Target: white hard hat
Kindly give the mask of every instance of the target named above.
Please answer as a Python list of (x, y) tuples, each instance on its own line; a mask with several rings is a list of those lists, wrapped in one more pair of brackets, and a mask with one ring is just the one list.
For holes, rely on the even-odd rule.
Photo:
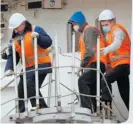
[(22, 14), (18, 13), (15, 13), (10, 17), (9, 22), (9, 27), (10, 29), (14, 29), (20, 25), (20, 24), (26, 20), (26, 19)]
[(107, 9), (105, 10), (104, 10), (100, 13), (99, 17), (99, 21), (106, 20), (110, 20), (114, 18), (115, 18), (115, 17), (112, 11)]

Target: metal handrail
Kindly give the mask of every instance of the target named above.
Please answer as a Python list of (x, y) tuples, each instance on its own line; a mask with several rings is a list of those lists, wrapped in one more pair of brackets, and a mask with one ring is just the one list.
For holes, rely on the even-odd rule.
[[(63, 68), (68, 67), (68, 68), (73, 66), (59, 66), (57, 67), (47, 67), (45, 68), (33, 69), (25, 72), (29, 73), (27, 72), (32, 72), (36, 70), (39, 70), (37, 71), (42, 70), (50, 69), (57, 68)], [(3, 90), (12, 83), (15, 79), (14, 77), (14, 79), (10, 81), (10, 82), (0, 89), (2, 91)], [(88, 69), (97, 71), (97, 69), (91, 68), (83, 68), (76, 66), (74, 66), (74, 68), (87, 69), (88, 71)], [(21, 75), (25, 73), (23, 72), (19, 72), (21, 73), (14, 73), (14, 75), (19, 74), (17, 77), (17, 78)]]
[[(110, 94), (111, 94), (112, 99), (115, 106), (118, 111), (122, 117), (123, 118), (126, 120), (126, 119), (120, 111), (116, 105), (110, 90), (109, 88), (106, 80), (103, 73), (100, 71), (100, 72), (102, 76), (105, 81), (105, 82)], [(81, 94), (79, 95), (90, 97), (97, 98), (97, 96), (95, 95), (89, 95)], [(87, 69), (96, 70), (97, 72), (97, 69), (91, 68), (83, 68), (75, 66), (76, 68)], [(58, 67), (53, 67), (55, 68), (59, 68), (68, 67), (72, 67), (70, 66), (60, 66)], [(52, 67), (49, 67), (45, 68), (41, 68), (37, 70), (40, 70), (46, 69), (49, 68), (54, 68)], [(41, 98), (50, 98), (55, 97), (57, 96), (53, 96), (49, 97), (38, 97)], [(11, 101), (14, 100), (13, 98), (12, 100), (10, 100), (6, 102), (1, 104), (2, 105)], [(72, 94), (70, 94), (68, 95), (60, 96), (63, 97), (68, 96)], [(35, 97), (32, 97), (28, 98), (28, 100), (32, 98), (36, 98)], [(30, 72), (34, 70), (35, 69), (28, 71), (26, 72)], [(21, 73), (17, 73), (19, 74), (23, 74), (23, 72)], [(23, 99), (17, 99), (20, 100), (25, 100)], [(80, 93), (74, 92), (78, 94)]]
[[(13, 79), (3, 87), (1, 87), (0, 91), (2, 91), (10, 85), (15, 79), (16, 78)], [(20, 74), (16, 77), (18, 78), (21, 74)]]
[[(44, 70), (50, 68), (59, 68), (70, 67), (72, 66), (61, 66), (57, 67), (53, 67), (41, 68), (37, 70)], [(75, 66), (74, 67), (76, 68), (85, 69), (89, 70), (88, 69), (97, 71), (97, 69), (91, 68), (83, 68)], [(102, 76), (104, 79), (106, 83), (108, 89), (111, 95), (111, 92), (108, 86), (106, 79), (105, 80), (104, 75), (101, 71), (99, 72), (103, 75)], [(31, 72), (37, 69), (32, 69), (34, 70), (25, 71), (27, 72)], [(19, 74), (18, 77), (25, 72), (20, 72), (22, 73), (16, 73)], [(14, 81), (12, 80), (12, 81), (8, 83), (12, 83)]]
[[(72, 66), (61, 66), (57, 67), (53, 67), (41, 68), (37, 70), (43, 70), (44, 68), (44, 70), (48, 68), (59, 68), (70, 67)], [(97, 71), (97, 69), (91, 68), (83, 68), (75, 66), (75, 68), (87, 69), (88, 71), (88, 69)], [(22, 74), (24, 73), (23, 72), (19, 73), (16, 74), (19, 74), (18, 77)], [(35, 70), (34, 68), (33, 70), (27, 71), (25, 72), (30, 72)], [(102, 75), (103, 78), (104, 76), (104, 75), (100, 70), (100, 72)], [(11, 83), (15, 80), (13, 80), (8, 83)], [(104, 79), (106, 83), (107, 83), (105, 77)], [(111, 90), (109, 88), (108, 86), (108, 90)], [(6, 85), (6, 86), (7, 87), (9, 84)], [(90, 94), (89, 96), (91, 96)], [(46, 84), (45, 83), (45, 85), (46, 85)], [(109, 84), (107, 84), (107, 85), (108, 85)], [(42, 87), (43, 87), (43, 86), (42, 85)], [(111, 94), (111, 91), (110, 92)]]
[[(51, 67), (41, 68), (37, 69), (39, 72), (39, 70), (43, 70), (57, 68), (66, 68), (64, 67), (68, 68), (73, 66), (59, 66), (57, 67)], [(11, 84), (15, 79), (14, 77), (14, 79), (10, 81), (10, 82), (0, 89), (2, 91), (3, 90)], [(97, 71), (97, 69), (91, 68), (83, 68), (76, 66), (74, 66), (74, 68), (87, 69), (88, 71), (88, 69)], [(17, 78), (21, 75), (25, 73), (23, 72), (19, 72), (21, 73), (17, 73), (15, 74), (14, 72), (14, 75), (18, 74)], [(35, 71), (36, 69), (33, 69), (25, 72), (29, 73), (27, 72), (31, 72)]]
[[(26, 59), (25, 52), (25, 46), (23, 37), (20, 37), (21, 43), (21, 54), (22, 62), (23, 76), (23, 85), (24, 95), (25, 101), (24, 102), (26, 114), (28, 114), (28, 104), (27, 97), (28, 99), (27, 90), (27, 83), (26, 76), (27, 78), (26, 73), (26, 61), (25, 57)], [(15, 59), (16, 59), (16, 55), (13, 55)], [(16, 93), (18, 96), (18, 90), (17, 91)], [(17, 103), (18, 104), (18, 101), (16, 101)], [(15, 62), (16, 61), (12, 62), (15, 63)], [(15, 89), (18, 89), (18, 86), (17, 88)], [(18, 105), (17, 107), (18, 110)], [(15, 48), (14, 49), (15, 51)]]
[[(102, 75), (105, 81), (107, 87), (112, 98), (115, 105), (115, 106), (118, 110), (119, 112), (119, 109), (117, 108), (113, 98), (110, 90), (108, 86), (107, 81), (106, 81), (104, 76), (101, 71), (93, 68), (83, 68), (72, 65), (73, 66), (60, 66), (56, 67), (58, 66), (54, 67), (50, 67), (37, 69), (38, 68), (27, 71), (19, 73), (15, 73), (15, 75), (19, 74), (19, 76), (17, 78), (22, 74), (26, 74), (24, 73), (35, 71), (35, 72), (40, 70), (51, 69), (49, 68), (53, 69), (51, 68), (58, 68), (56, 69), (60, 68), (69, 67), (75, 68), (86, 69), (88, 70), (89, 69), (99, 71)], [(3, 90), (15, 80), (15, 78), (12, 82), (11, 80), (7, 85), (6, 84), (4, 88), (2, 88), (1, 92)], [(51, 96), (49, 97), (30, 97), (33, 98), (38, 98), (36, 99), (41, 98), (45, 98), (58, 97), (56, 96)], [(93, 97), (91, 96), (98, 98), (99, 98), (99, 97), (92, 95), (79, 94), (82, 95), (89, 97)], [(30, 98), (26, 99), (21, 99), (23, 100), (27, 100)], [(62, 95), (61, 97), (63, 97)], [(16, 100), (18, 100), (17, 98)], [(61, 52), (60, 51), (60, 53), (61, 53)], [(71, 55), (71, 57), (72, 57), (72, 56)], [(75, 58), (75, 57), (74, 56), (74, 58)], [(73, 92), (74, 94), (74, 91)], [(76, 92), (75, 91), (75, 93), (76, 93)], [(73, 95), (73, 94), (72, 93), (72, 95)], [(59, 97), (60, 97), (60, 96), (59, 95)], [(20, 99), (19, 98), (19, 100), (20, 100)], [(10, 101), (11, 101), (11, 100), (10, 99)], [(98, 99), (98, 101), (99, 101), (99, 100)], [(7, 103), (7, 102), (6, 101), (6, 103)]]
[(18, 99), (16, 98), (12, 99), (11, 99), (5, 102), (0, 104), (0, 106), (1, 106), (12, 101)]
[[(79, 94), (83, 96), (86, 96), (94, 98), (99, 96), (93, 95), (89, 95), (83, 94), (73, 91), (70, 92), (74, 92), (73, 93), (66, 95), (60, 96), (63, 97), (68, 96), (75, 93), (75, 94)], [(30, 97), (26, 99), (29, 100), (35, 98), (39, 98), (41, 99), (46, 98), (50, 98), (55, 97), (57, 96), (44, 97), (40, 97), (32, 96), (34, 97)], [(9, 100), (1, 104), (0, 105), (1, 106), (13, 100), (26, 100), (23, 98), (16, 98)]]
[[(71, 77), (72, 75), (71, 83), (71, 87), (74, 92), (75, 77), (75, 67), (74, 69), (75, 61), (75, 33), (73, 33), (72, 36), (72, 73)], [(71, 107), (71, 117), (72, 119), (75, 115), (74, 102), (72, 102)], [(73, 101), (74, 97), (74, 95), (71, 96), (71, 101)]]
[[(87, 95), (76, 92), (74, 92), (78, 95), (79, 95), (95, 98), (93, 97), (98, 97), (95, 95)], [(101, 100), (98, 101), (104, 106), (102, 107), (104, 107), (108, 109), (115, 115), (112, 110), (113, 109), (110, 109), (106, 104), (105, 106)], [(35, 98), (41, 99), (45, 98), (49, 98), (47, 97), (37, 97), (36, 96), (28, 98), (28, 100)], [(72, 93), (70, 94), (60, 96), (63, 97), (61, 98), (66, 97), (74, 94)], [(16, 100), (24, 100), (26, 99), (21, 99), (23, 98), (19, 99), (16, 98), (9, 101)], [(9, 112), (8, 113), (8, 114), (15, 109), (15, 107)], [(50, 96), (53, 97), (57, 97), (55, 96)], [(5, 104), (4, 102), (3, 104)], [(6, 101), (6, 103), (7, 103), (7, 102)]]
[[(70, 67), (82, 69), (93, 70), (97, 71), (97, 69), (93, 68), (85, 68), (77, 66), (56, 66), (58, 67), (54, 66), (52, 67), (47, 67), (43, 68), (33, 69), (26, 71), (28, 74), (28, 72), (32, 72), (38, 70), (39, 71), (48, 69), (59, 68), (66, 68), (64, 67), (69, 68)], [(22, 72), (18, 73), (14, 73), (14, 75), (17, 74), (21, 74), (21, 75), (25, 73), (26, 72)]]
[[(98, 97), (95, 95), (87, 95), (76, 92), (75, 93), (75, 94), (84, 96), (94, 98)], [(1, 106), (5, 104), (14, 100), (26, 100), (21, 98), (21, 99), (14, 98), (16, 99), (9, 100), (5, 102), (0, 105)], [(98, 102), (102, 103), (103, 106), (108, 109), (113, 113), (113, 112), (108, 106), (104, 105), (102, 101), (101, 100)], [(122, 118), (126, 120), (126, 119), (119, 110), (116, 105), (115, 103), (116, 110), (117, 109), (122, 117)], [(55, 97), (57, 96), (53, 96), (49, 97), (38, 97), (38, 99), (49, 98)], [(70, 94), (61, 96), (61, 98), (66, 97), (74, 94), (72, 93)], [(31, 99), (36, 98), (36, 96), (28, 98), (28, 100)], [(115, 114), (114, 113), (114, 115), (115, 115)]]

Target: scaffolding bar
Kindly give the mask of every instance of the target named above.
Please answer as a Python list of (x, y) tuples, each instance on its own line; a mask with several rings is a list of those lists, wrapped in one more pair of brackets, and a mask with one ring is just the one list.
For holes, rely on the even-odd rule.
[(59, 67), (58, 69), (59, 65), (59, 59), (58, 46), (58, 41), (57, 37), (58, 39), (58, 35), (56, 32), (55, 39), (55, 55), (56, 53), (55, 58), (55, 64), (57, 65), (54, 65), (58, 68), (55, 69), (55, 73), (56, 77), (55, 76), (56, 81), (55, 82), (57, 94), (57, 106), (61, 106), (61, 99), (60, 86), (60, 78)]
[(25, 110), (28, 115), (28, 106), (27, 93), (27, 86), (26, 73), (26, 69), (25, 64), (26, 66), (25, 58), (25, 54), (24, 41), (22, 37), (21, 38), (21, 46), (22, 50), (21, 48), (22, 55), (22, 59), (23, 73), (24, 71), (23, 75), (23, 79), (24, 93), (24, 97), (25, 101), (24, 99), (25, 106)]
[[(15, 76), (14, 83), (15, 81), (15, 88), (16, 94), (16, 98), (18, 98), (18, 92), (17, 79), (17, 72), (16, 59), (16, 55), (15, 44), (13, 40), (12, 39), (12, 44), (13, 58), (13, 64)], [(16, 103), (16, 113), (20, 112), (19, 111), (19, 105), (18, 107), (19, 103), (17, 99), (15, 103)]]
[[(72, 78), (71, 87), (73, 92), (74, 92), (75, 78), (75, 33), (73, 33), (72, 38)], [(72, 106), (71, 107), (71, 117), (73, 118), (75, 114), (74, 111), (74, 95), (75, 94), (71, 95)]]
[(97, 40), (97, 113), (100, 113), (100, 38), (98, 35)]
[(36, 111), (38, 114), (39, 104), (39, 82), (38, 69), (38, 56), (37, 43), (37, 37), (35, 37), (34, 40), (34, 51), (35, 65), (35, 79), (36, 93)]

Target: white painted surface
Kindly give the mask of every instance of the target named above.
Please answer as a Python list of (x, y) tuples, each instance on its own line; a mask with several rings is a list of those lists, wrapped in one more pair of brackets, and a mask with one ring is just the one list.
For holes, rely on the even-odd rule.
[[(117, 18), (118, 22), (124, 24), (124, 25), (128, 30), (130, 34), (131, 30), (131, 0), (89, 0), (65, 0), (67, 1), (67, 5), (62, 9), (56, 10), (57, 9), (53, 10), (41, 9), (37, 11), (35, 19), (34, 16), (34, 11), (32, 10), (27, 11), (24, 6), (22, 7), (21, 8), (19, 4), (16, 10), (13, 10), (7, 13), (5, 13), (5, 18), (7, 21), (12, 14), (12, 13), (19, 12), (24, 14), (29, 21), (33, 24), (42, 26), (49, 35), (54, 39), (55, 31), (55, 30), (58, 32), (59, 36), (59, 46), (62, 48), (63, 52), (66, 52), (66, 39), (66, 24), (68, 20), (74, 11), (78, 10), (82, 10), (85, 14), (88, 23), (93, 25), (95, 24), (95, 20), (103, 9), (107, 8), (112, 9)], [(4, 33), (6, 34), (3, 40), (2, 45), (5, 46), (5, 45), (9, 40), (11, 36), (11, 31), (8, 30)]]

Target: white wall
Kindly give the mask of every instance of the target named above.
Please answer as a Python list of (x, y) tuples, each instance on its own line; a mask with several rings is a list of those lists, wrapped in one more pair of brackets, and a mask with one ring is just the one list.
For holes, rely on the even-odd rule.
[[(54, 31), (56, 30), (59, 34), (59, 44), (63, 51), (64, 52), (66, 52), (66, 24), (69, 18), (75, 10), (81, 10), (85, 13), (88, 23), (92, 24), (93, 25), (95, 24), (95, 20), (98, 16), (101, 11), (106, 8), (112, 9), (117, 18), (118, 22), (119, 22), (125, 25), (125, 26), (128, 30), (130, 34), (131, 30), (131, 0), (89, 0), (64, 0), (68, 3), (67, 4), (63, 9), (56, 10), (52, 10), (42, 9), (38, 10), (36, 14), (36, 18), (33, 18), (34, 14), (34, 12), (33, 10), (27, 11), (23, 5), (23, 7), (19, 5), (18, 6), (16, 10), (13, 10), (7, 13), (5, 13), (5, 17), (7, 21), (12, 14), (12, 13), (19, 12), (24, 14), (29, 21), (33, 24), (42, 26), (48, 33), (52, 38), (53, 40), (54, 38)], [(5, 37), (3, 41), (3, 44), (7, 43), (11, 35), (11, 31), (7, 30), (5, 34)]]

